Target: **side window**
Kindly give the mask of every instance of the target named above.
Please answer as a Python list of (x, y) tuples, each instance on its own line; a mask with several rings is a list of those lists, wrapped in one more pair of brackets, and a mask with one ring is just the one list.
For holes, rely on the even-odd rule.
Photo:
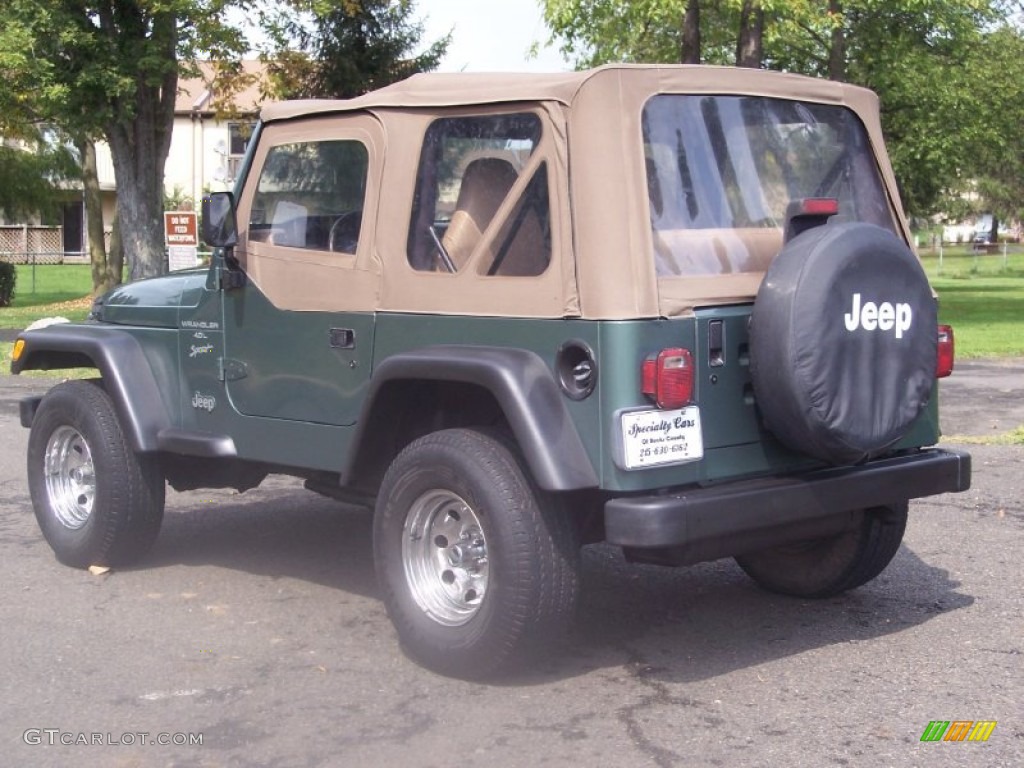
[(249, 239), (275, 245), (315, 250), (355, 253), (358, 245), (368, 171), (368, 151), (361, 142), (349, 140), (281, 144), (271, 148), (262, 167), (252, 205), (249, 226)]
[[(550, 211), (546, 163), (530, 163), (541, 137), (541, 121), (536, 115), (529, 113), (437, 119), (427, 129), (421, 154), (408, 243), (409, 264), (419, 271), (461, 272), (479, 249), (484, 251), (476, 261), (476, 271), (487, 276), (534, 276), (545, 272), (551, 257)], [(519, 182), (523, 173), (531, 174), (525, 185)], [(486, 236), (492, 223), (497, 229), (493, 236)], [(497, 214), (508, 202), (500, 219)]]

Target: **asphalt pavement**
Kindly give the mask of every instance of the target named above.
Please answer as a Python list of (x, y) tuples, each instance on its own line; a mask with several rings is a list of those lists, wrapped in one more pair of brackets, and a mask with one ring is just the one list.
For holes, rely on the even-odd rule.
[[(626, 564), (614, 549), (601, 545), (585, 549), (581, 608), (569, 644), (530, 672), (493, 686), (452, 680), (428, 672), (402, 656), (378, 595), (370, 555), (371, 515), (306, 492), (294, 479), (275, 477), (245, 495), (224, 491), (169, 492), (164, 528), (152, 554), (136, 568), (97, 575), (59, 565), (38, 532), (25, 483), (26, 432), (17, 422), (17, 399), (51, 385), (52, 381), (0, 376), (0, 655), (0, 730), (6, 750), (0, 764), (16, 766), (268, 766), (920, 766), (1024, 766), (1023, 446), (961, 445), (964, 440), (996, 437), (1024, 424), (1024, 361), (963, 363), (941, 389), (945, 433), (974, 455), (974, 486), (967, 492), (914, 502), (903, 548), (877, 580), (840, 597), (815, 602), (761, 592), (730, 560), (676, 570)], [(932, 721), (996, 721), (986, 742), (922, 742), (921, 736)]]

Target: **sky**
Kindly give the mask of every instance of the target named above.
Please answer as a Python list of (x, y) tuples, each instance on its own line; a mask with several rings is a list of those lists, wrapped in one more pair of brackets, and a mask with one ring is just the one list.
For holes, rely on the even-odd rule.
[(539, 0), (418, 0), (415, 15), (423, 20), (425, 29), (423, 42), (432, 42), (452, 31), (453, 37), (446, 56), (438, 70), (444, 72), (471, 71), (475, 72), (500, 71), (558, 72), (572, 69), (555, 48), (541, 48), (535, 58), (529, 58), (528, 50), (535, 41), (542, 45), (549, 36), (542, 19)]

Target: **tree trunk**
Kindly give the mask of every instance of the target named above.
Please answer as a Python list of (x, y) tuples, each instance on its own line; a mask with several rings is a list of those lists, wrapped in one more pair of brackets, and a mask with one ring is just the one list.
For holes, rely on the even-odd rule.
[(700, 64), (701, 60), (700, 4), (698, 0), (688, 0), (682, 24), (681, 45), (681, 64)]
[(740, 24), (736, 54), (736, 66), (750, 68), (761, 68), (763, 61), (763, 47), (764, 13), (760, 0), (744, 0), (741, 7)]
[(829, 17), (832, 23), (828, 65), (828, 75), (831, 80), (845, 82), (847, 78), (846, 63), (845, 23), (843, 12), (842, 0), (829, 0)]
[[(135, 110), (131, 118), (111, 121), (106, 127), (106, 136), (111, 149), (117, 188), (118, 221), (125, 255), (128, 261), (130, 281), (167, 272), (163, 230), (164, 168), (170, 147), (177, 87), (177, 66), (167, 67), (159, 82), (148, 81), (140, 76), (137, 80), (134, 100)], [(175, 17), (169, 13), (153, 17), (151, 39), (167, 61), (175, 61), (177, 34)]]
[(108, 253), (108, 268), (111, 274), (116, 276), (116, 280), (115, 285), (121, 283), (123, 279), (124, 267), (124, 253), (119, 216), (116, 213), (114, 219), (112, 226), (110, 245)]
[(162, 223), (163, 201), (162, 178), (162, 161), (151, 141), (132, 142), (115, 130), (109, 135), (116, 176), (118, 220), (129, 268), (129, 279), (134, 280), (166, 273), (166, 263)]
[(104, 227), (101, 195), (98, 178), (96, 151), (94, 141), (84, 140), (79, 143), (79, 150), (82, 160), (83, 195), (86, 215), (88, 248), (90, 256), (93, 295), (100, 295), (121, 282), (121, 272), (112, 272), (110, 261), (107, 255), (104, 239)]

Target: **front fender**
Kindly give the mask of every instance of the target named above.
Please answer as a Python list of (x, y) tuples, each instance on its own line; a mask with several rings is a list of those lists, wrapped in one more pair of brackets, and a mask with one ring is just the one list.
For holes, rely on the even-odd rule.
[[(124, 429), (134, 449), (141, 452), (158, 451), (157, 437), (159, 432), (172, 426), (169, 413), (150, 362), (137, 338), (124, 330), (90, 325), (62, 324), (22, 333), (18, 337), (26, 343), (23, 352), (11, 365), (11, 372), (16, 375), (26, 370), (43, 370), (95, 366), (100, 372), (105, 388), (112, 399)], [(22, 423), (29, 427), (34, 408), (22, 408)]]
[(387, 383), (402, 380), (443, 381), (473, 384), (484, 388), (494, 396), (510, 426), (537, 484), (545, 490), (577, 490), (598, 487), (598, 478), (568, 411), (552, 373), (536, 353), (524, 349), (461, 345), (437, 345), (391, 356), (375, 368), (354, 439), (342, 476), (343, 484), (351, 478), (378, 393)]

